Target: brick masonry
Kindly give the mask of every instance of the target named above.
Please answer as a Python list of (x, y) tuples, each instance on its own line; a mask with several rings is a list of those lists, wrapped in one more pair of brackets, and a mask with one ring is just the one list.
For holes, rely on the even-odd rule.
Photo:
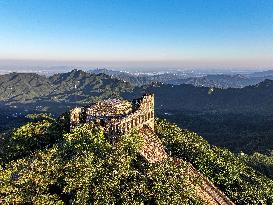
[[(196, 170), (191, 164), (180, 159), (174, 159), (168, 155), (160, 139), (156, 135), (154, 131), (154, 94), (146, 94), (140, 98), (132, 101), (132, 102), (113, 99), (99, 102), (92, 107), (79, 107), (75, 108), (70, 111), (70, 123), (71, 129), (79, 124), (92, 122), (94, 125), (99, 124), (104, 128), (106, 135), (111, 136), (117, 136), (128, 133), (133, 130), (139, 130), (139, 134), (143, 137), (143, 145), (139, 152), (149, 163), (159, 163), (165, 160), (172, 160), (179, 166), (184, 163), (188, 163), (188, 169), (186, 174), (189, 176), (191, 182), (188, 186), (192, 186), (196, 193), (196, 196), (200, 198), (204, 203), (211, 205), (234, 205), (234, 203), (223, 193), (206, 177)], [(195, 180), (198, 179), (198, 184)]]
[[(112, 101), (106, 100), (105, 103), (98, 102), (96, 108), (101, 104), (105, 104), (101, 108), (101, 110), (96, 109), (96, 111), (100, 113), (99, 116), (87, 107), (79, 107), (75, 108), (70, 111), (70, 124), (71, 128), (72, 128), (82, 123), (92, 122), (96, 124), (100, 124), (105, 129), (105, 133), (109, 135), (117, 135), (124, 134), (128, 132), (133, 129), (141, 128), (146, 125), (147, 126), (154, 130), (154, 94), (145, 94), (141, 98), (133, 100), (130, 108), (127, 101), (117, 101), (120, 103), (120, 107), (125, 107), (125, 110), (120, 109), (116, 115), (113, 114), (109, 115), (110, 110), (111, 112), (115, 108), (117, 111), (116, 106), (112, 105)], [(107, 109), (109, 112), (102, 112)], [(114, 102), (118, 100), (113, 99)]]

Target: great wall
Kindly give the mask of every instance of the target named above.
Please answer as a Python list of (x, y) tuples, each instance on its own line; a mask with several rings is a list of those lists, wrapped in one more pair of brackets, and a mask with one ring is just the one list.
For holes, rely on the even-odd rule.
[(110, 135), (114, 135), (123, 134), (129, 132), (133, 129), (137, 129), (144, 126), (148, 126), (154, 130), (154, 95), (144, 95), (143, 97), (135, 100), (131, 103), (125, 100), (111, 99), (101, 101), (93, 105), (86, 107), (77, 107), (70, 111), (70, 120), (71, 128), (81, 123), (85, 123), (92, 122), (100, 125), (104, 127), (106, 134)]
[[(206, 177), (196, 170), (191, 164), (180, 159), (173, 158), (168, 155), (163, 144), (154, 131), (154, 94), (147, 94), (131, 102), (124, 100), (112, 99), (104, 100), (90, 106), (84, 107), (79, 107), (75, 108), (70, 111), (70, 125), (71, 129), (80, 124), (93, 122), (95, 126), (98, 124), (104, 128), (106, 135), (116, 137), (122, 134), (125, 134), (137, 129), (143, 138), (144, 143), (139, 153), (150, 163), (159, 163), (165, 160), (173, 160), (177, 166), (187, 163), (188, 170), (186, 174), (189, 176), (191, 183), (189, 184), (195, 191), (197, 197), (201, 199), (205, 203), (211, 205), (234, 205), (234, 203), (222, 192)], [(196, 181), (198, 178), (198, 184)]]

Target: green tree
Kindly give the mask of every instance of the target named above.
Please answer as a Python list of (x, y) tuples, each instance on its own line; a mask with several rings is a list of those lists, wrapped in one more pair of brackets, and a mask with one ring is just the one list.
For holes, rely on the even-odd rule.
[[(200, 202), (195, 198), (194, 194), (188, 185), (190, 181), (183, 174), (186, 169), (186, 165), (182, 165), (178, 167), (170, 160), (160, 164), (148, 164), (138, 153), (143, 141), (142, 137), (136, 132), (127, 135), (119, 136), (112, 144), (101, 128), (88, 123), (75, 128), (67, 134), (64, 130), (60, 130), (60, 125), (58, 121), (51, 122), (44, 120), (40, 122), (30, 123), (17, 129), (12, 133), (11, 138), (7, 143), (16, 147), (16, 149), (7, 149), (6, 155), (7, 159), (3, 161), (0, 170), (0, 203), (3, 204), (199, 204)], [(14, 154), (20, 149), (20, 155)], [(49, 143), (48, 146), (43, 143)]]
[(180, 128), (173, 124), (169, 123), (165, 120), (158, 120), (156, 124), (157, 133), (160, 137), (172, 155), (190, 162), (201, 172), (209, 178), (213, 182), (237, 204), (273, 204), (273, 181), (248, 166), (239, 158), (226, 149), (219, 148), (211, 145), (201, 137), (194, 133)]

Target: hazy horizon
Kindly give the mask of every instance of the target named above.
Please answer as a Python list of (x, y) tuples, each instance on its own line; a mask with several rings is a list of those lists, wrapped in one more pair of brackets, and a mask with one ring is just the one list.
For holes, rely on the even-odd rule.
[(168, 61), (147, 61), (143, 62), (137, 61), (84, 61), (77, 61), (39, 60), (30, 60), (28, 59), (24, 60), (20, 59), (6, 60), (0, 59), (0, 69), (6, 69), (17, 70), (21, 68), (34, 68), (32, 69), (41, 68), (49, 68), (60, 67), (88, 69), (101, 69), (103, 68), (113, 70), (118, 70), (133, 71), (138, 68), (141, 71), (152, 71), (183, 70), (205, 70), (226, 71), (230, 70), (251, 71), (258, 71), (273, 70), (273, 66), (268, 65), (260, 66), (254, 66), (238, 65), (234, 64), (234, 66), (223, 66), (216, 62), (211, 63), (210, 65), (198, 64), (194, 64), (190, 61), (182, 63), (183, 62), (175, 61), (170, 62)]

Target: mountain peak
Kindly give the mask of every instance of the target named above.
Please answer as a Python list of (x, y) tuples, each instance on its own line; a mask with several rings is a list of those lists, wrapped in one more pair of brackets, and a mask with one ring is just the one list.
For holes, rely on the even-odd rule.
[(273, 87), (273, 80), (265, 79), (265, 80), (259, 83), (254, 87), (257, 87), (262, 88)]
[(78, 76), (84, 74), (88, 74), (82, 70), (76, 69), (74, 69), (69, 72), (67, 73), (70, 75)]

